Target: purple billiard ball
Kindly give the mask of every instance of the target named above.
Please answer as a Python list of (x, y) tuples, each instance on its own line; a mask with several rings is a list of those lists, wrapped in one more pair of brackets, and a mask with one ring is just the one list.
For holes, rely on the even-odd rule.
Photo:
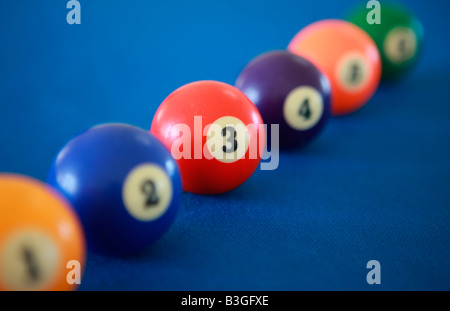
[(330, 85), (327, 79), (310, 61), (286, 51), (271, 51), (258, 56), (249, 63), (240, 74), (235, 83), (236, 87), (243, 91), (247, 96), (258, 108), (265, 124), (267, 123), (268, 145), (271, 141), (271, 124), (279, 124), (279, 145), (281, 149), (292, 149), (302, 147), (316, 137), (328, 120), (330, 113)]

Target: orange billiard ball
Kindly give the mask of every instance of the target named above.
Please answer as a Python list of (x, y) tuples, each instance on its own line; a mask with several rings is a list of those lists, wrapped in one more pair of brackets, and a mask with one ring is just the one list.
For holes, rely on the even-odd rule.
[(85, 259), (85, 241), (81, 226), (77, 218), (68, 203), (48, 186), (34, 179), (20, 175), (6, 174), (0, 174), (0, 290), (15, 291), (45, 290), (56, 291), (71, 290), (76, 289), (77, 285), (71, 278), (79, 267), (82, 273)]
[(375, 43), (367, 33), (354, 24), (341, 20), (322, 20), (309, 25), (297, 33), (288, 45), (288, 50), (309, 60), (327, 76), (331, 84), (331, 99), (332, 114), (336, 116), (349, 114), (358, 110), (368, 102), (377, 90), (381, 76), (381, 60), (379, 52)]

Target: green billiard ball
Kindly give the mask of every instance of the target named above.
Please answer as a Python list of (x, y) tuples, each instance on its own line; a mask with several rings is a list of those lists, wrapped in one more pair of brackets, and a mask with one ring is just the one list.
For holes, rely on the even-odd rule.
[(382, 63), (382, 79), (386, 81), (401, 77), (412, 68), (417, 61), (421, 53), (424, 33), (422, 25), (418, 18), (407, 9), (396, 4), (387, 4), (383, 1), (380, 5), (379, 16), (379, 24), (375, 23), (369, 23), (368, 19), (368, 15), (374, 8), (367, 8), (365, 7), (357, 9), (350, 15), (349, 21), (355, 24), (367, 32), (375, 42), (380, 52)]

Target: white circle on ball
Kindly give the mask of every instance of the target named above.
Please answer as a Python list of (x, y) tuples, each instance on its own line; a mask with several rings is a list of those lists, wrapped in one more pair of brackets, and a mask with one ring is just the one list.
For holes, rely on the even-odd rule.
[(171, 203), (173, 190), (171, 180), (165, 171), (157, 165), (151, 164), (143, 164), (134, 168), (127, 176), (123, 185), (122, 192), (122, 196), (124, 205), (129, 214), (136, 219), (142, 221), (153, 221), (163, 215)]
[(371, 74), (370, 67), (367, 63), (366, 58), (361, 54), (357, 52), (349, 52), (342, 57), (338, 63), (337, 70), (337, 74), (338, 80), (344, 89), (350, 92), (357, 92), (361, 90), (366, 86), (369, 81), (369, 78)]
[(290, 127), (296, 130), (302, 131), (310, 129), (316, 125), (322, 117), (324, 108), (322, 95), (315, 88), (308, 86), (301, 86), (292, 90), (285, 98), (283, 109), (283, 113), (285, 120)]
[(56, 273), (61, 267), (59, 249), (54, 241), (46, 234), (39, 230), (27, 230), (21, 232), (15, 233), (10, 236), (1, 248), (0, 253), (0, 281), (8, 290), (23, 291), (38, 291), (47, 289), (55, 280)]
[(384, 43), (384, 52), (386, 56), (392, 63), (399, 64), (406, 62), (413, 58), (416, 52), (417, 48), (417, 40), (416, 35), (412, 29), (407, 27), (396, 27), (391, 30), (386, 36)]
[(215, 159), (224, 163), (233, 163), (243, 158), (248, 150), (249, 144), (249, 134), (246, 126), (240, 119), (230, 116), (225, 116), (216, 120), (209, 126), (207, 134), (207, 139), (206, 143), (208, 150)]

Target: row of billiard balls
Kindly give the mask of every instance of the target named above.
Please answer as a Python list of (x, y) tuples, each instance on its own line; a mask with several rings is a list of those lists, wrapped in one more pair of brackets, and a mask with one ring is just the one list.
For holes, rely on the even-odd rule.
[(364, 105), (376, 91), (381, 77), (388, 79), (400, 74), (415, 62), (422, 42), (422, 29), (417, 20), (404, 10), (382, 6), (382, 25), (368, 25), (365, 19), (367, 10), (362, 10), (354, 15), (353, 24), (339, 20), (327, 20), (314, 23), (300, 31), (289, 44), (288, 51), (272, 51), (259, 56), (249, 63), (239, 76), (234, 86), (214, 81), (201, 81), (188, 84), (178, 89), (167, 97), (156, 112), (150, 132), (125, 124), (106, 124), (94, 127), (80, 134), (67, 143), (54, 160), (45, 184), (24, 176), (9, 174), (0, 174), (0, 289), (37, 290), (51, 289), (62, 290), (75, 288), (66, 281), (67, 261), (76, 260), (84, 266), (86, 242), (89, 250), (102, 254), (120, 256), (139, 252), (163, 235), (174, 220), (181, 200), (182, 190), (199, 194), (220, 194), (236, 188), (251, 176), (260, 163), (266, 139), (273, 135), (271, 127), (264, 129), (263, 124), (279, 124), (279, 148), (300, 148), (316, 137), (326, 123), (328, 115), (340, 115), (352, 113)]

